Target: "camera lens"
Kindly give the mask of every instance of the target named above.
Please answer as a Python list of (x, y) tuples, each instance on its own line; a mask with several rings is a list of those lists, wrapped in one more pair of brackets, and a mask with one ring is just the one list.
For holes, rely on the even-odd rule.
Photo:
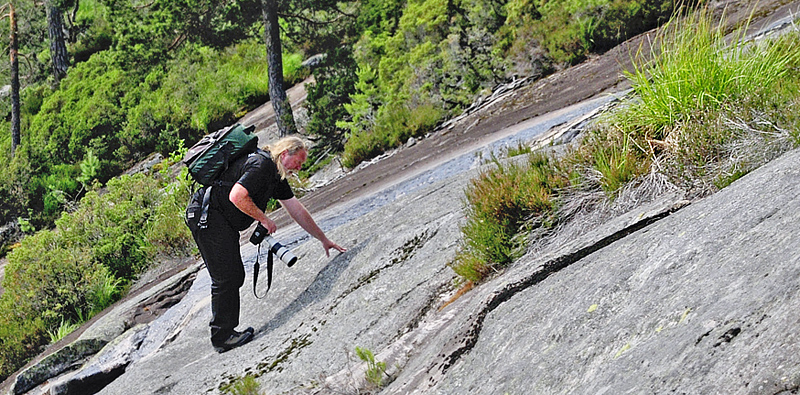
[(297, 257), (287, 248), (278, 242), (277, 240), (270, 236), (269, 235), (266, 239), (270, 247), (270, 251), (276, 255), (279, 259), (285, 263), (290, 267), (297, 261)]

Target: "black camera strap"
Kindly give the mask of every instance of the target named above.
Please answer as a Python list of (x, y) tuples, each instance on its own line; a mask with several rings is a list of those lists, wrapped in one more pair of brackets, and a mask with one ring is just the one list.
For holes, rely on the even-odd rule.
[(262, 296), (258, 296), (256, 289), (260, 267), (259, 259), (261, 254), (260, 252), (261, 248), (261, 244), (259, 244), (258, 250), (256, 258), (254, 265), (253, 284), (253, 290), (254, 296), (258, 299), (264, 298), (271, 287), (273, 266), (273, 255), (272, 250), (268, 251), (267, 268), (267, 280), (268, 282), (267, 289)]

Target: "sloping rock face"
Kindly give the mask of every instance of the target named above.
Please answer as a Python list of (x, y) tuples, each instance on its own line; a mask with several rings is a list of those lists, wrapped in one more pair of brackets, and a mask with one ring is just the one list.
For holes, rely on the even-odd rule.
[[(78, 370), (52, 377), (30, 393), (69, 394), (129, 394), (133, 388), (138, 393), (191, 394), (220, 392), (245, 375), (255, 376), (267, 393), (332, 392), (358, 392), (373, 388), (365, 379), (365, 366), (355, 355), (356, 346), (374, 351), (391, 376), (395, 378), (438, 332), (464, 319), (456, 309), (438, 310), (453, 293), (454, 273), (448, 266), (462, 241), (459, 227), (464, 219), (462, 200), (467, 183), (478, 175), (481, 153), (485, 157), (530, 136), (540, 134), (606, 104), (613, 98), (603, 97), (530, 121), (466, 153), (426, 160), (415, 175), (392, 184), (371, 195), (332, 206), (314, 215), (331, 238), (350, 250), (327, 258), (316, 241), (304, 242), (309, 237), (296, 226), (282, 226), (275, 236), (289, 245), (300, 259), (292, 268), (277, 264), (272, 288), (264, 299), (256, 299), (251, 292), (253, 262), (257, 254), (256, 247), (245, 243), (242, 251), (248, 275), (242, 293), (241, 326), (253, 326), (256, 331), (253, 342), (220, 355), (214, 352), (209, 340), (210, 302), (210, 281), (206, 270), (201, 268), (181, 301), (150, 322), (139, 324), (129, 316), (133, 308), (161, 299), (154, 289), (106, 316), (84, 332), (84, 338), (100, 338), (109, 343)], [(195, 274), (180, 273), (167, 283), (177, 284), (163, 289), (182, 288), (182, 279)], [(262, 270), (260, 287), (266, 283)]]

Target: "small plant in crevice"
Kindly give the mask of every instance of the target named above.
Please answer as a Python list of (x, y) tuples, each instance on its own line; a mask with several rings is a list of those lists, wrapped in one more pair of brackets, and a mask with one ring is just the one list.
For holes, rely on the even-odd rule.
[(506, 149), (506, 156), (510, 158), (513, 157), (532, 153), (532, 149), (530, 145), (526, 144), (521, 141), (518, 141), (516, 146), (508, 146)]
[(62, 319), (61, 323), (56, 329), (52, 331), (48, 331), (51, 343), (55, 343), (62, 339), (80, 327), (80, 323), (73, 323), (70, 321), (66, 321)]
[(368, 382), (377, 388), (381, 388), (384, 384), (384, 378), (388, 377), (386, 370), (386, 366), (385, 362), (376, 361), (373, 353), (368, 349), (359, 347), (355, 347), (355, 351), (357, 356), (368, 365), (365, 374)]
[(231, 383), (220, 388), (221, 392), (234, 395), (263, 395), (264, 393), (261, 389), (261, 385), (256, 381), (254, 375), (248, 374), (238, 378)]

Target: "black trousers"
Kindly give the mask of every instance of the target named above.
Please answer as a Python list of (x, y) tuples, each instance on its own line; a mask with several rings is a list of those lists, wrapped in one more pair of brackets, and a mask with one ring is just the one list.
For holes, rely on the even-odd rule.
[(206, 265), (212, 281), (211, 288), (211, 296), (212, 318), (210, 322), (212, 343), (221, 342), (225, 340), (232, 334), (235, 327), (239, 325), (240, 303), (240, 297), (239, 290), (244, 283), (245, 273), (240, 251), (239, 240), (239, 232), (231, 227), (219, 211), (210, 208), (208, 216), (208, 227), (204, 229), (198, 229), (190, 224), (190, 228)]

